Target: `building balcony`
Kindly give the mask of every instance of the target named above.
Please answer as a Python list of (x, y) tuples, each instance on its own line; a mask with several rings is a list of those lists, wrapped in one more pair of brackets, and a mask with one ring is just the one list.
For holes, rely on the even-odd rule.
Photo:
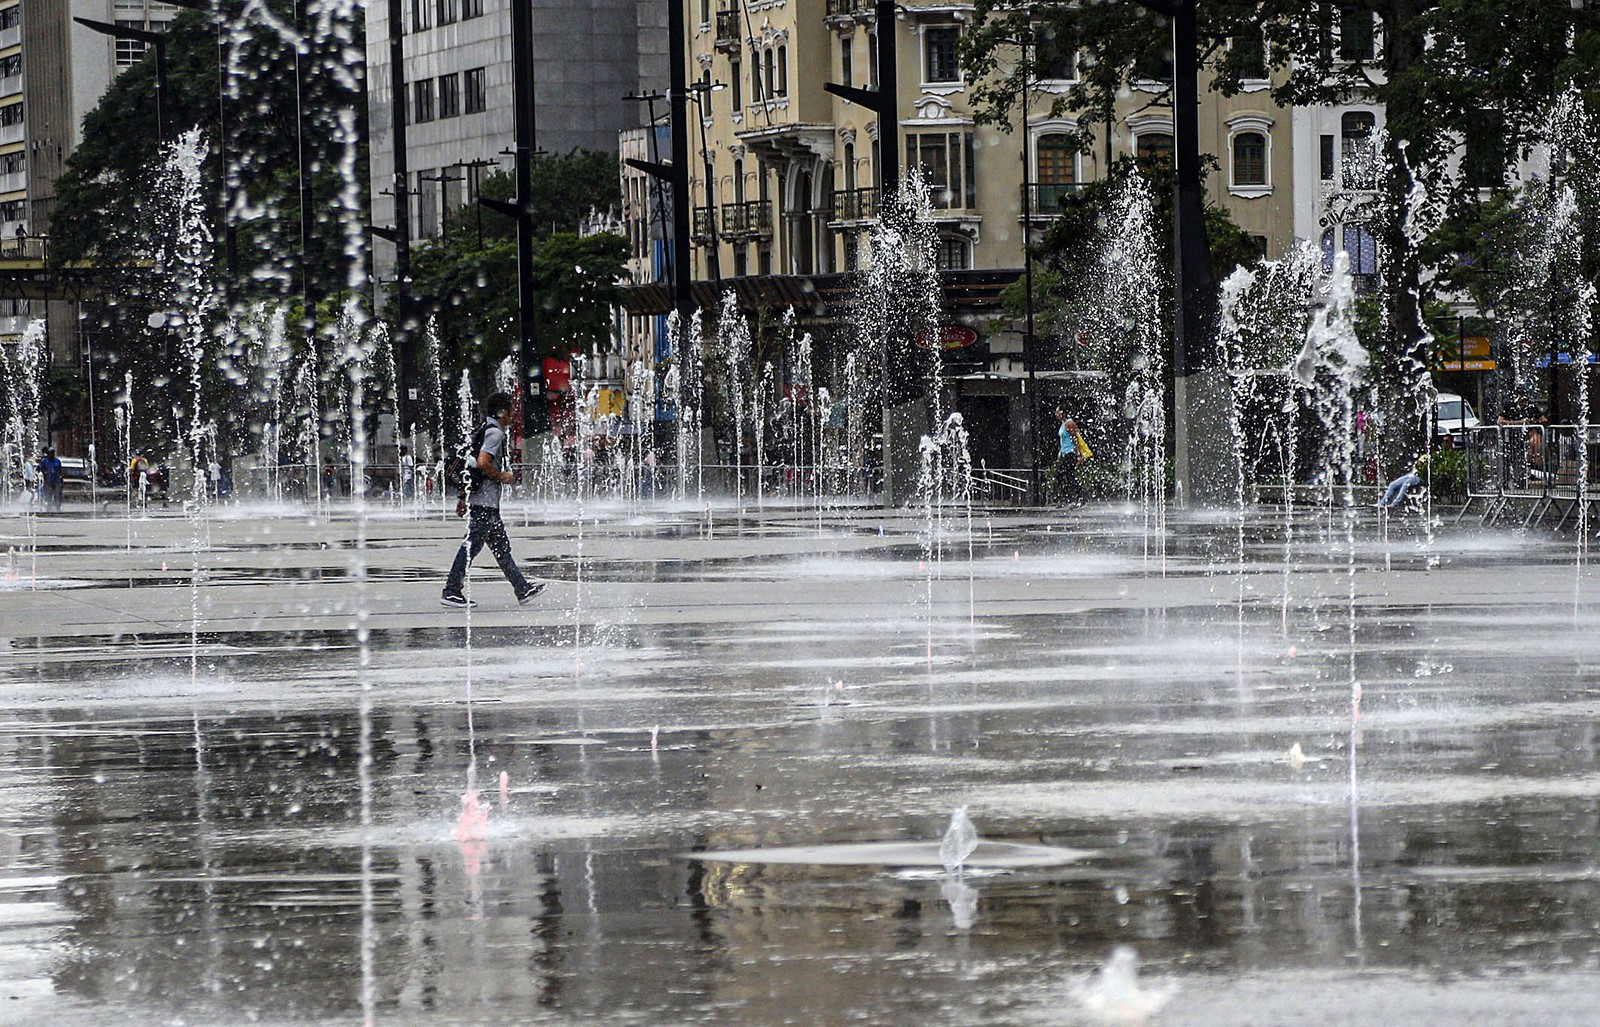
[(874, 0), (826, 0), (824, 22), (838, 29), (857, 22), (865, 23), (873, 19), (875, 12)]
[(1024, 188), (1023, 198), (1031, 209), (1030, 216), (1036, 219), (1051, 219), (1061, 216), (1066, 201), (1084, 187), (1084, 183), (1031, 183)]
[(0, 97), (7, 97), (19, 94), (23, 91), (23, 78), (21, 74), (0, 78)]
[(717, 10), (715, 17), (715, 31), (714, 46), (716, 50), (727, 53), (733, 53), (740, 50), (743, 37), (743, 22), (741, 8)]
[(0, 29), (0, 50), (21, 44), (21, 27), (19, 25), (4, 29)]
[(772, 232), (772, 213), (770, 201), (757, 200), (723, 204), (721, 210), (723, 235), (731, 239), (744, 239), (770, 236)]
[(695, 207), (693, 213), (691, 232), (691, 239), (696, 242), (707, 242), (716, 234), (717, 230), (715, 209), (706, 207)]
[(869, 187), (835, 191), (833, 195), (832, 212), (832, 222), (859, 222), (877, 219), (879, 206), (877, 189)]
[(25, 137), (25, 124), (20, 122), (15, 124), (0, 126), (0, 145), (22, 142)]

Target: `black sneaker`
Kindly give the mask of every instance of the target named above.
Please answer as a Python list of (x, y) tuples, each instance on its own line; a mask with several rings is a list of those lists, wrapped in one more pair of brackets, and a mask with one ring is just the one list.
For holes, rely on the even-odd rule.
[(546, 587), (546, 583), (540, 582), (535, 583), (531, 583), (528, 588), (517, 595), (518, 604), (524, 606), (531, 604), (535, 597), (541, 593)]
[(454, 608), (467, 609), (475, 608), (478, 603), (468, 600), (464, 595), (458, 594), (444, 593), (440, 601), (443, 606)]

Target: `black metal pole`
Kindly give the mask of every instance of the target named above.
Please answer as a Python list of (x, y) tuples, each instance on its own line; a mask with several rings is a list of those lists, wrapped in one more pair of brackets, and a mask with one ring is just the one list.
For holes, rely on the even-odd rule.
[(668, 0), (669, 83), (668, 96), (672, 179), (673, 223), (672, 253), (674, 306), (680, 317), (680, 330), (686, 331), (694, 309), (691, 285), (690, 221), (692, 200), (688, 180), (689, 147), (687, 121), (687, 37), (685, 7), (686, 0)]
[(876, 43), (878, 138), (877, 164), (880, 207), (886, 207), (899, 185), (901, 176), (898, 118), (898, 87), (896, 45), (896, 3), (892, 0), (877, 0), (875, 5)]
[(1022, 249), (1025, 296), (1025, 334), (1023, 351), (1028, 382), (1029, 402), (1029, 428), (1027, 434), (1030, 450), (1030, 500), (1035, 506), (1040, 503), (1042, 496), (1039, 437), (1039, 407), (1036, 372), (1035, 315), (1031, 247), (1032, 212), (1031, 149), (1029, 109), (1031, 64), (1027, 41), (1021, 45), (1022, 59), (1022, 85), (1020, 102), (1022, 135), (1022, 204), (1023, 216)]
[(1174, 279), (1175, 309), (1171, 366), (1174, 377), (1174, 466), (1180, 501), (1219, 502), (1229, 494), (1225, 463), (1231, 430), (1225, 411), (1227, 383), (1219, 378), (1223, 368), (1217, 351), (1219, 299), (1204, 215), (1204, 199), (1198, 133), (1198, 53), (1197, 0), (1137, 0), (1141, 5), (1168, 15), (1172, 18), (1174, 142)]
[[(386, 15), (389, 39), (391, 106), (391, 137), (393, 156), (392, 192), (394, 197), (395, 293), (395, 333), (392, 339), (396, 363), (396, 432), (404, 435), (408, 429), (406, 417), (409, 397), (406, 384), (411, 378), (411, 341), (415, 328), (411, 289), (410, 256), (411, 231), (407, 129), (408, 111), (402, 0), (387, 0)], [(297, 121), (301, 127), (301, 201), (303, 246), (310, 237), (312, 224), (311, 190), (305, 140), (304, 111), (297, 91)], [(303, 279), (305, 302), (312, 302), (308, 262)], [(297, 0), (297, 15), (301, 15), (300, 9), (308, 0)]]
[[(537, 357), (537, 338), (534, 314), (536, 302), (533, 284), (533, 245), (531, 164), (536, 147), (535, 73), (531, 0), (511, 0), (511, 22), (514, 83), (514, 186), (519, 215), (517, 219), (516, 258), (518, 289), (518, 326), (515, 354), (519, 394), (528, 395), (530, 361)], [(519, 431), (526, 431), (527, 408), (525, 404)]]

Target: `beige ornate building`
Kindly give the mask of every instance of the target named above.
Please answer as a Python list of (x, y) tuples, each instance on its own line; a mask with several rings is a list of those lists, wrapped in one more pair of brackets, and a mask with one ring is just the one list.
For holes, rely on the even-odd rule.
[[(875, 35), (879, 30), (871, 0), (687, 0), (692, 103), (690, 144), (696, 279), (764, 274), (817, 275), (852, 269), (866, 250), (861, 237), (876, 217), (877, 122), (874, 113), (825, 92), (825, 81), (875, 87)], [(932, 189), (940, 227), (940, 262), (947, 270), (1020, 268), (1023, 237), (1021, 118), (1004, 128), (975, 123), (967, 76), (957, 60), (957, 44), (970, 19), (970, 4), (904, 0), (896, 17), (899, 141), (903, 167), (920, 166)], [(1291, 243), (1294, 226), (1290, 116), (1271, 101), (1265, 78), (1234, 98), (1204, 93), (1200, 144), (1220, 165), (1208, 181), (1211, 201), (1222, 204), (1274, 257)], [(1135, 79), (1119, 103), (1108, 140), (1102, 132), (1088, 155), (1069, 148), (1066, 133), (1078, 126), (1072, 114), (1050, 118), (1049, 110), (1077, 74), (1072, 60), (1042, 69), (1031, 98), (1028, 135), (1035, 230), (1049, 221), (1062, 194), (1106, 174), (1106, 162), (1128, 153), (1156, 154), (1172, 147), (1172, 115), (1159, 83), (1166, 55), (1154, 55), (1148, 81)]]

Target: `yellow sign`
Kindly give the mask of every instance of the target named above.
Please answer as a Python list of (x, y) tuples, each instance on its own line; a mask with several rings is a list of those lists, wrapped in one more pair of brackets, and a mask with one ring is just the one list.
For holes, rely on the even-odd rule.
[(1490, 340), (1485, 337), (1467, 337), (1458, 341), (1450, 338), (1438, 340), (1438, 349), (1435, 356), (1434, 371), (1483, 371), (1496, 369), (1496, 361), (1490, 358)]

